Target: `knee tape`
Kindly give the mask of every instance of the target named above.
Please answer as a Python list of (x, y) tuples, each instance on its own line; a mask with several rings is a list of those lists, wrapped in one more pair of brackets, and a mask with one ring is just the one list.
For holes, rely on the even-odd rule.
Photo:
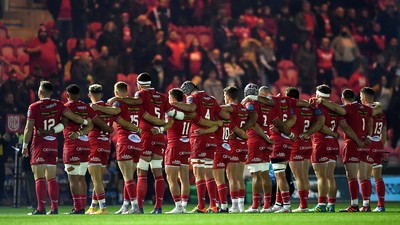
[(273, 164), (272, 165), (272, 166), (274, 170), (275, 173), (282, 172), (284, 172), (285, 171), (287, 166), (286, 164), (279, 163), (275, 163)]
[(142, 170), (147, 171), (150, 163), (140, 158), (138, 164), (137, 163), (137, 168), (141, 169)]
[(151, 168), (154, 169), (162, 168), (162, 164), (163, 160), (161, 159), (159, 160), (151, 160), (150, 165)]
[(64, 169), (67, 174), (70, 175), (79, 175), (80, 165), (66, 164), (65, 165), (65, 169)]

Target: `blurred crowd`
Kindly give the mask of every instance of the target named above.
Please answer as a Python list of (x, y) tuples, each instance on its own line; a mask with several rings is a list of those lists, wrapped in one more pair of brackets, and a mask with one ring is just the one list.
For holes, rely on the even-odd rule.
[(388, 124), (394, 134), (390, 146), (395, 149), (400, 135), (400, 113), (400, 49), (399, 45), (400, 33), (399, 0), (312, 0), (308, 1), (292, 0), (83, 0), (48, 0), (47, 5), (54, 21), (44, 22), (38, 30), (37, 37), (25, 43), (14, 37), (0, 38), (1, 56), (7, 62), (3, 67), (0, 81), (1, 93), (0, 105), (1, 111), (0, 120), (1, 165), (7, 158), (3, 150), (16, 143), (17, 135), (6, 133), (6, 114), (25, 114), (28, 105), (37, 98), (35, 94), (39, 80), (48, 79), (59, 87), (55, 98), (62, 98), (65, 85), (76, 82), (84, 91), (92, 83), (102, 84), (106, 98), (112, 96), (113, 84), (119, 80), (129, 82), (134, 93), (137, 73), (146, 71), (156, 78), (154, 85), (162, 93), (179, 86), (184, 80), (191, 80), (217, 99), (219, 103), (223, 104), (223, 87), (233, 85), (242, 88), (249, 82), (274, 87), (277, 93), (288, 86), (298, 86), (305, 96), (313, 95), (316, 85), (324, 83), (330, 85), (336, 92), (336, 99), (340, 100), (339, 94), (346, 86), (351, 88), (357, 93), (363, 86), (372, 86), (377, 93), (376, 100), (381, 102), (389, 120)]

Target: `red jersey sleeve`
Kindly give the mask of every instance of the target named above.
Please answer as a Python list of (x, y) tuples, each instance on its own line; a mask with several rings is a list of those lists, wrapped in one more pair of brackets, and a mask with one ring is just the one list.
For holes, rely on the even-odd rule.
[(214, 108), (213, 106), (214, 111), (214, 115), (217, 116), (221, 113), (223, 109), (219, 106), (221, 105), (218, 105), (217, 100), (216, 102), (215, 98), (212, 98), (214, 102)]
[(31, 104), (28, 109), (27, 114), (27, 119), (30, 120), (35, 120), (36, 118), (35, 109), (34, 104)]
[[(121, 109), (120, 113), (118, 115), (114, 116), (114, 121), (118, 121), (122, 116), (123, 110)], [(121, 108), (121, 102), (119, 101), (115, 101), (113, 104), (113, 106), (120, 108)]]
[(97, 113), (90, 107), (86, 108), (88, 109), (88, 118), (92, 119), (92, 120), (97, 117)]

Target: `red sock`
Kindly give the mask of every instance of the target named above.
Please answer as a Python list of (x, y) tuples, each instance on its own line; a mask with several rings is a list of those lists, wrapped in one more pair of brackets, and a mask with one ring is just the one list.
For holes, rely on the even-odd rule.
[(290, 192), (288, 191), (282, 191), (281, 194), (283, 202), (285, 205), (290, 204)]
[(336, 201), (336, 198), (334, 198), (328, 197), (328, 203), (331, 205), (335, 205)]
[(181, 200), (184, 202), (188, 202), (189, 198), (189, 196), (187, 195), (181, 195)]
[(349, 181), (348, 182), (349, 190), (351, 199), (353, 200), (354, 199), (358, 199), (359, 191), (358, 183), (357, 179), (354, 178)]
[(46, 182), (45, 178), (39, 178), (35, 180), (36, 191), (36, 195), (38, 203), (37, 211), (41, 211), (45, 210), (46, 192)]
[(252, 199), (253, 198), (252, 208), (254, 209), (258, 209), (258, 208), (260, 204), (261, 197), (259, 193), (253, 193)]
[(378, 197), (378, 206), (380, 207), (384, 206), (385, 192), (385, 187), (384, 180), (382, 179), (380, 179), (375, 182), (376, 186), (376, 193)]
[(238, 194), (238, 198), (245, 198), (246, 192), (246, 190), (244, 189), (239, 189)]
[(198, 199), (198, 208), (200, 209), (204, 209), (205, 207), (205, 202), (206, 186), (205, 180), (201, 180), (196, 182), (196, 186)]
[(74, 211), (77, 211), (81, 209), (81, 203), (80, 194), (72, 194), (73, 202), (73, 207)]
[(308, 195), (308, 191), (306, 190), (299, 190), (298, 192), (300, 200), (300, 208), (303, 209), (309, 208), (308, 207), (308, 202), (307, 204)]
[(220, 204), (220, 198), (219, 197), (217, 184), (215, 184), (215, 189), (216, 197), (216, 201), (217, 205)]
[(364, 179), (366, 180), (362, 180), (360, 183), (362, 194), (362, 198), (364, 202), (364, 200), (368, 200), (370, 199), (369, 190), (369, 185), (367, 184), (371, 184), (370, 179)]
[(263, 208), (266, 209), (270, 208), (271, 204), (271, 193), (268, 193), (264, 194), (264, 204)]
[(321, 204), (326, 204), (327, 200), (327, 197), (325, 196), (319, 196), (318, 199), (318, 203)]
[(59, 188), (58, 183), (55, 178), (48, 180), (48, 192), (51, 202), (51, 210), (55, 210), (58, 209), (59, 192)]
[(129, 201), (130, 197), (129, 199), (129, 196), (128, 190), (125, 184), (124, 185), (124, 194), (123, 192), (124, 201)]
[(276, 199), (275, 204), (277, 204), (282, 205), (283, 203), (282, 196), (280, 191), (279, 191), (277, 192), (276, 193)]
[(230, 191), (231, 199), (238, 199), (238, 191)]
[(126, 191), (128, 196), (127, 200), (132, 201), (136, 199), (136, 185), (134, 180), (129, 180), (125, 182), (124, 193), (126, 188)]
[(99, 200), (95, 191), (93, 189), (92, 196), (92, 200), (97, 200), (98, 201)]
[(147, 176), (140, 176), (138, 177), (137, 190), (137, 196), (139, 208), (143, 208), (144, 199), (146, 195), (148, 184), (147, 180)]
[(179, 195), (172, 195), (172, 197), (174, 201), (174, 202), (178, 202), (182, 200), (181, 196)]
[(226, 184), (220, 184), (222, 185), (218, 185), (218, 193), (221, 205), (222, 204), (227, 204), (227, 201), (228, 189)]
[(81, 208), (81, 209), (85, 209), (86, 208), (86, 204), (87, 196), (86, 194), (80, 194)]
[(97, 200), (100, 200), (98, 201), (105, 199), (106, 195), (105, 196), (105, 192), (102, 192), (104, 193), (96, 194)]
[(155, 208), (162, 208), (162, 203), (165, 190), (165, 185), (164, 178), (163, 176), (159, 176), (155, 178), (155, 183), (156, 201)]
[(217, 190), (217, 186), (214, 178), (211, 178), (206, 180), (207, 191), (209, 196), (210, 202), (210, 207), (216, 207), (216, 202)]

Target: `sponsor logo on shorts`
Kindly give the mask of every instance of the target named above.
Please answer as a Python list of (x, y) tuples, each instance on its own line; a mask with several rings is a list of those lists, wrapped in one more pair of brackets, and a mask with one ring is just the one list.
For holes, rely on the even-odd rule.
[(142, 152), (144, 153), (142, 154), (147, 155), (151, 155), (153, 153), (149, 150), (147, 150)]
[(52, 136), (46, 136), (42, 138), (47, 141), (52, 141), (56, 140), (56, 137)]
[(132, 156), (125, 154), (121, 156), (121, 159), (132, 159)]
[(38, 163), (42, 162), (46, 162), (45, 161), (43, 158), (39, 157), (37, 159), (36, 157), (36, 162), (40, 162)]
[(180, 165), (182, 163), (178, 160), (174, 160), (173, 159), (172, 164), (175, 164)]
[(85, 142), (89, 141), (89, 139), (87, 135), (82, 135), (84, 136), (79, 136), (78, 139)]
[(205, 154), (207, 153), (203, 152), (199, 154), (198, 153), (198, 157), (205, 157), (207, 155)]
[(238, 161), (240, 159), (236, 156), (234, 156), (230, 158), (232, 161)]
[(292, 158), (296, 160), (300, 160), (305, 159), (300, 155), (296, 155)]
[(354, 157), (350, 157), (349, 160), (350, 161), (358, 162), (360, 160), (358, 158)]
[(259, 162), (263, 161), (259, 158), (256, 157), (252, 159), (251, 162)]
[(285, 157), (286, 154), (282, 152), (279, 153), (275, 156), (280, 157)]
[(326, 161), (330, 160), (326, 157), (323, 157), (319, 158), (319, 161)]
[(136, 134), (130, 134), (128, 137), (129, 140), (135, 143), (140, 143), (141, 141), (140, 137)]
[(101, 160), (97, 157), (92, 157), (91, 156), (90, 161), (95, 162), (101, 162)]
[(225, 167), (226, 166), (225, 163), (221, 162), (220, 162), (215, 165), (218, 167)]
[(80, 158), (75, 156), (72, 157), (71, 158), (70, 156), (69, 161), (73, 162), (76, 161), (80, 161)]

